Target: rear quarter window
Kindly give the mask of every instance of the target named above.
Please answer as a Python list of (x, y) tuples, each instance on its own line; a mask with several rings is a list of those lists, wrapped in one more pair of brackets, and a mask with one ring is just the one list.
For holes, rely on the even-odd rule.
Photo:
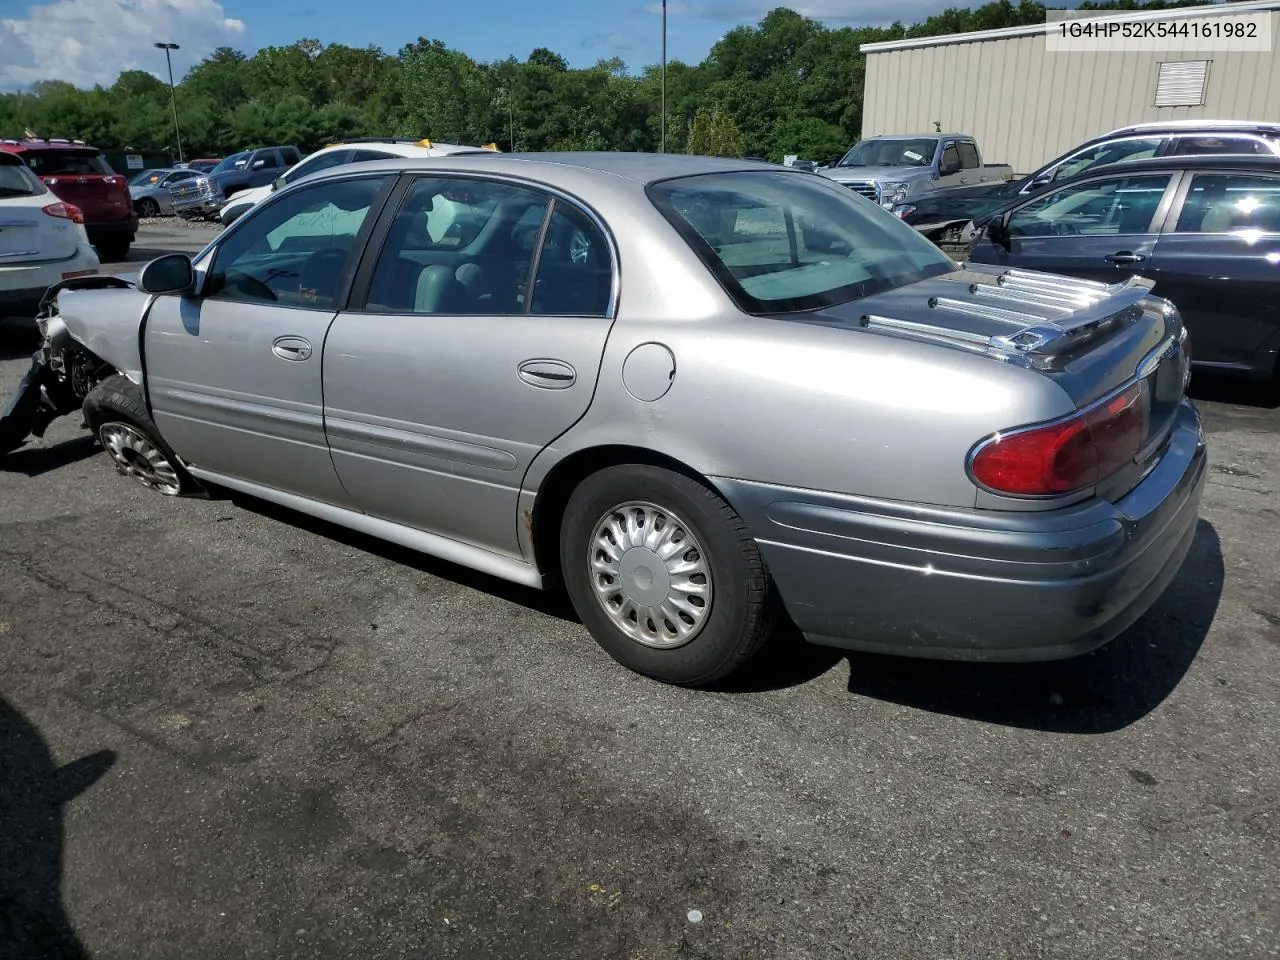
[(36, 196), (45, 193), (46, 189), (41, 181), (30, 172), (20, 161), (12, 160), (2, 160), (0, 164), (0, 198)]

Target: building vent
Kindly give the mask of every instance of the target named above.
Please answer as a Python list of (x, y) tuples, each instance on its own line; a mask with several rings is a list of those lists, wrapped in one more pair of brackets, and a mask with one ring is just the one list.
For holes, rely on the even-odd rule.
[(1204, 104), (1208, 68), (1211, 61), (1205, 60), (1160, 62), (1155, 101), (1155, 106), (1160, 107), (1191, 106), (1199, 106)]

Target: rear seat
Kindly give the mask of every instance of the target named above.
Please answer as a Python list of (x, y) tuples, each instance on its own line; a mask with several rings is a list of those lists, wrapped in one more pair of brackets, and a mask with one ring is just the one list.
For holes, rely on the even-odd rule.
[(516, 274), (513, 265), (500, 257), (470, 256), (449, 251), (420, 250), (401, 252), (391, 267), (378, 270), (369, 292), (367, 310), (402, 313), (501, 314), (518, 312)]

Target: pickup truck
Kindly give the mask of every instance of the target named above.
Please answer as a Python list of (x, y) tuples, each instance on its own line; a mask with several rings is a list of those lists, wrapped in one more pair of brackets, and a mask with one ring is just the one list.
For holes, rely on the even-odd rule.
[(302, 159), (299, 149), (292, 145), (267, 147), (235, 153), (218, 163), (208, 174), (192, 178), (177, 185), (170, 190), (174, 212), (185, 219), (203, 219), (215, 216), (225, 202), (239, 192), (269, 184), (284, 172)]
[(833, 166), (820, 171), (823, 175), (851, 188), (889, 209), (941, 189), (1006, 181), (1014, 175), (1010, 165), (984, 163), (976, 140), (971, 135), (935, 133), (874, 136), (861, 140)]

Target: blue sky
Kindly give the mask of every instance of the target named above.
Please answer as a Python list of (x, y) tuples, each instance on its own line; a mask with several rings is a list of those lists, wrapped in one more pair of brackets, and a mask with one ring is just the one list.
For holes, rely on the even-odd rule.
[[(376, 45), (391, 53), (421, 36), (439, 40), (482, 61), (514, 55), (522, 60), (539, 45), (552, 48), (576, 67), (617, 55), (633, 69), (660, 60), (660, 0), (447, 0), (27, 0), (0, 0), (0, 89), (15, 89), (43, 79), (65, 79), (79, 85), (110, 84), (123, 69), (146, 69), (163, 76), (164, 57), (150, 45), (159, 38), (182, 44), (173, 64), (179, 76), (216, 46), (229, 45), (250, 53), (263, 46), (288, 44), (304, 37), (359, 46)], [(736, 24), (757, 22), (777, 1), (762, 0), (668, 0), (668, 57), (689, 62), (699, 62), (721, 35)], [(912, 22), (951, 5), (969, 5), (938, 0), (800, 0), (787, 6), (832, 25)]]

